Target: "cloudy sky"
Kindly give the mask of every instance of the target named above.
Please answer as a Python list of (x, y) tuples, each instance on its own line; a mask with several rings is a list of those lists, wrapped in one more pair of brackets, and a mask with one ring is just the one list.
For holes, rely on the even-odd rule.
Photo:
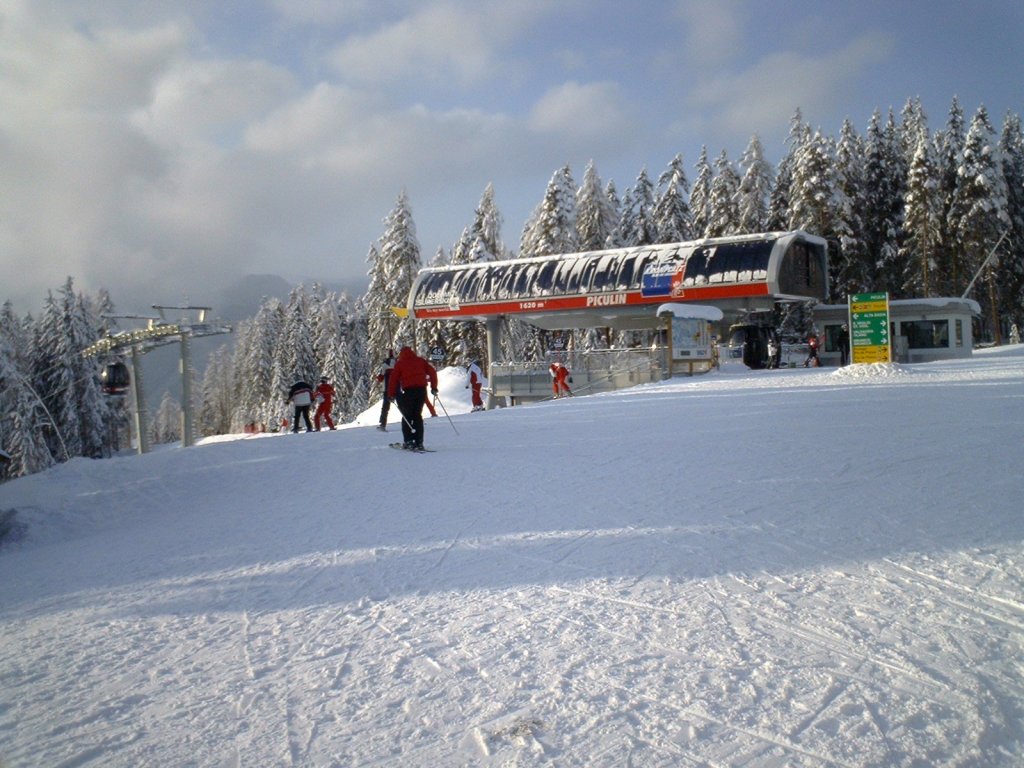
[(37, 311), (46, 293), (69, 276), (86, 292), (107, 287), (121, 311), (144, 309), (155, 303), (215, 303), (219, 290), (246, 274), (274, 273), (296, 281), (365, 285), (366, 256), (403, 187), (409, 195), (425, 261), (459, 237), (488, 183), (493, 183), (507, 243), (517, 248), (522, 226), (557, 168), (569, 162), (578, 183), (590, 158), (603, 179), (625, 191), (645, 166), (654, 178), (679, 153), (690, 172), (703, 144), (714, 157), (724, 148), (735, 161), (755, 132), (777, 162), (795, 109), (810, 123), (834, 135), (847, 115), (862, 133), (875, 109), (901, 108), (909, 97), (921, 97), (933, 130), (943, 125), (954, 94), (969, 115), (984, 103), (998, 128), (1006, 111), (1024, 112), (1019, 56), (1024, 40), (1024, 5), (1017, 0), (903, 2), (883, 1), (599, 0), (0, 0), (0, 300), (12, 299), (19, 311)]

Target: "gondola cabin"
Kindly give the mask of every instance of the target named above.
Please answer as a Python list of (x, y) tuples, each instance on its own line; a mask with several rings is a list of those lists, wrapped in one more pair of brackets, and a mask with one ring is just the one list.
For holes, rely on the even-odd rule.
[(131, 383), (131, 379), (129, 369), (125, 363), (118, 361), (106, 365), (100, 372), (100, 378), (101, 388), (104, 394), (112, 396), (124, 395), (129, 390)]

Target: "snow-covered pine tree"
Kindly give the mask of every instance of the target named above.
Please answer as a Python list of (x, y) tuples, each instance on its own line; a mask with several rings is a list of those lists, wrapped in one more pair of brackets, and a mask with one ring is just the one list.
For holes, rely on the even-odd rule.
[(790, 131), (786, 141), (787, 151), (777, 166), (776, 180), (769, 199), (768, 219), (766, 228), (770, 231), (780, 231), (786, 229), (790, 220), (790, 204), (791, 184), (796, 155), (800, 148), (810, 137), (810, 128), (803, 122), (801, 110), (798, 108), (791, 119)]
[(339, 297), (337, 311), (341, 324), (341, 339), (338, 350), (339, 358), (335, 375), (338, 379), (334, 384), (338, 394), (338, 413), (343, 422), (351, 421), (368, 406), (373, 361), (368, 359), (366, 348), (366, 324), (365, 317), (359, 314), (347, 295), (343, 294)]
[(272, 389), (284, 398), (292, 385), (297, 381), (302, 380), (312, 385), (318, 378), (318, 365), (314, 352), (309, 313), (309, 300), (304, 286), (300, 285), (291, 291), (284, 315), (284, 322), (275, 352)]
[(702, 146), (701, 151), (695, 166), (695, 178), (690, 196), (689, 206), (691, 211), (693, 224), (693, 237), (697, 239), (707, 237), (707, 233), (710, 214), (711, 187), (714, 174), (708, 159), (706, 146)]
[(908, 175), (905, 205), (903, 257), (910, 268), (909, 279), (906, 287), (909, 295), (919, 297), (935, 296), (935, 275), (937, 246), (941, 237), (940, 220), (942, 203), (937, 182), (934, 148), (930, 137), (926, 131), (918, 134), (918, 147), (912, 159)]
[(622, 240), (624, 246), (646, 245), (658, 242), (658, 230), (654, 216), (655, 207), (654, 188), (648, 176), (646, 168), (642, 168), (634, 185), (627, 196), (628, 204), (624, 204), (622, 215)]
[[(100, 323), (83, 295), (72, 291), (67, 298), (70, 302), (70, 342), (74, 353), (72, 359), (75, 372), (74, 397), (79, 416), (81, 455), (90, 458), (101, 458), (110, 455), (109, 436), (111, 413), (102, 392), (96, 360), (83, 357), (81, 352), (101, 337)], [(67, 288), (71, 290), (70, 280)]]
[(934, 139), (939, 191), (942, 205), (935, 285), (939, 296), (960, 296), (970, 278), (963, 275), (963, 260), (956, 234), (956, 225), (952, 218), (952, 211), (958, 183), (958, 171), (962, 161), (966, 131), (963, 111), (955, 95), (952, 100), (945, 128), (937, 133)]
[[(74, 395), (76, 367), (70, 336), (70, 302), (59, 301), (48, 291), (42, 313), (35, 327), (32, 348), (32, 386), (41, 398), (50, 416), (44, 428), (51, 455), (59, 462), (81, 455), (80, 423)], [(68, 278), (67, 288), (72, 279)]]
[[(981, 104), (973, 117), (965, 140), (963, 160), (959, 170), (951, 215), (955, 223), (955, 232), (962, 254), (966, 287), (1005, 232), (1010, 228), (1006, 184), (1002, 171), (1002, 164), (994, 132), (985, 107)], [(996, 257), (975, 284), (972, 293), (982, 307), (982, 315), (993, 338), (998, 340), (997, 294), (998, 286), (994, 275), (999, 263)]]
[(766, 230), (768, 219), (768, 206), (774, 179), (774, 171), (770, 162), (765, 159), (763, 146), (758, 135), (753, 134), (739, 162), (741, 177), (737, 198), (738, 217), (737, 233), (744, 234), (760, 233)]
[(870, 122), (865, 142), (865, 181), (864, 238), (867, 252), (873, 261), (874, 271), (868, 278), (873, 280), (872, 289), (889, 291), (891, 298), (902, 298), (907, 277), (906, 264), (900, 253), (900, 239), (903, 221), (903, 190), (905, 174), (898, 134), (891, 111), (887, 122), (883, 125), (881, 113), (876, 109)]
[(739, 228), (739, 212), (737, 200), (741, 180), (728, 156), (727, 152), (724, 148), (715, 162), (715, 176), (711, 184), (708, 206), (708, 218), (705, 232), (707, 237), (720, 237), (736, 233)]
[(11, 457), (11, 462), (5, 466), (0, 466), (0, 479), (19, 477), (46, 469), (54, 463), (41, 426), (49, 419), (20, 365), (15, 347), (5, 329), (5, 324), (0, 323), (0, 445)]
[(603, 248), (610, 249), (618, 248), (622, 246), (621, 234), (622, 202), (618, 194), (614, 180), (610, 180), (605, 187), (605, 196), (614, 215), (616, 225), (606, 240)]
[(577, 214), (576, 205), (576, 186), (572, 176), (571, 167), (567, 164), (555, 172), (548, 183), (543, 200), (536, 207), (525, 225), (520, 244), (519, 258), (531, 258), (537, 256), (562, 254), (577, 252), (579, 244), (576, 227)]
[[(495, 203), (493, 186), (488, 184), (476, 209), (473, 223), (464, 230), (460, 240), (453, 249), (452, 264), (462, 264), (496, 261), (504, 259), (507, 253), (501, 239), (502, 217)], [(486, 365), (486, 328), (480, 321), (468, 321), (459, 323), (435, 324), (433, 328), (423, 328), (424, 333), (421, 341), (433, 344), (440, 343), (448, 352), (447, 362), (452, 365), (466, 366), (474, 360), (479, 360)]]
[[(382, 292), (382, 300), (375, 301), (378, 311), (384, 311), (386, 323), (395, 323), (394, 344), (395, 349), (405, 345), (416, 347), (414, 321), (410, 318), (397, 318), (391, 308), (406, 308), (412, 284), (421, 266), (420, 247), (407, 193), (403, 188), (391, 212), (384, 220), (385, 230), (381, 238), (379, 260), (383, 285), (371, 280), (371, 288)], [(386, 356), (388, 346), (375, 347), (371, 346), (371, 350), (382, 359)], [(380, 343), (380, 336), (371, 339), (371, 343)]]
[(199, 435), (206, 436), (226, 434), (232, 432), (235, 380), (232, 355), (228, 345), (222, 344), (210, 354), (198, 389), (199, 399), (196, 421), (196, 429)]
[(582, 251), (594, 251), (606, 248), (609, 238), (613, 236), (619, 224), (619, 215), (612, 202), (602, 189), (601, 182), (593, 160), (587, 164), (582, 183), (576, 194), (576, 202), (577, 216), (576, 221), (578, 248)]
[(669, 243), (685, 241), (692, 239), (693, 220), (689, 205), (690, 188), (684, 167), (682, 155), (677, 154), (663, 173), (659, 176), (657, 198), (654, 209), (654, 216), (658, 243)]
[(1003, 174), (1007, 190), (1007, 212), (1010, 234), (1004, 243), (1006, 247), (1002, 258), (1000, 276), (1005, 288), (1000, 294), (1000, 314), (1008, 324), (1015, 324), (1018, 329), (1024, 327), (1024, 133), (1020, 116), (1009, 112), (1004, 120), (999, 143)]
[[(536, 256), (566, 254), (578, 251), (576, 196), (576, 186), (568, 163), (554, 173), (547, 186), (544, 197), (525, 224), (520, 244), (519, 258), (531, 258)], [(511, 318), (507, 325), (510, 340), (514, 345), (521, 343), (525, 346), (511, 349), (511, 360), (542, 359), (546, 353), (547, 335), (537, 329), (517, 328), (521, 322)]]
[(838, 218), (837, 202), (839, 198), (837, 188), (833, 146), (831, 141), (818, 131), (801, 145), (795, 154), (790, 190), (790, 213), (789, 228), (802, 230), (829, 239), (836, 238), (835, 223)]
[(239, 330), (235, 353), (234, 369), (236, 378), (236, 404), (233, 412), (232, 429), (240, 432), (245, 425), (254, 423), (261, 429), (278, 430), (284, 409), (284, 393), (273, 389), (274, 381), (275, 353), (284, 323), (284, 308), (279, 299), (271, 297), (264, 300), (252, 321), (243, 325)]
[(850, 120), (846, 119), (843, 123), (836, 149), (836, 188), (839, 195), (835, 230), (838, 238), (838, 251), (830, 254), (830, 291), (829, 300), (833, 303), (846, 303), (849, 295), (864, 291), (870, 287), (869, 268), (870, 263), (862, 236), (863, 231), (862, 218), (864, 192), (863, 171), (863, 143)]
[(181, 405), (171, 396), (169, 392), (165, 391), (162, 398), (152, 423), (152, 436), (153, 442), (159, 444), (176, 442), (181, 439)]

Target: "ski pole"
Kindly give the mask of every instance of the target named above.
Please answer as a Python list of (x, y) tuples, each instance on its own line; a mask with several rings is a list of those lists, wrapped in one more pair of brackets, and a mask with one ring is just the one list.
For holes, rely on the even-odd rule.
[(454, 424), (443, 403), (437, 395), (434, 395), (434, 401), (439, 405), (440, 405), (448, 420), (456, 434), (459, 434), (457, 429)]

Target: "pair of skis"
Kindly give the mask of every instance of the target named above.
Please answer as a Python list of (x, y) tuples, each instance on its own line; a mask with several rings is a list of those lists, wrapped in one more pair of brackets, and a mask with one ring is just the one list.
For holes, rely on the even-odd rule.
[(398, 442), (393, 443), (389, 443), (389, 447), (400, 450), (405, 450), (410, 452), (419, 453), (434, 452), (436, 450), (422, 447), (416, 448), (407, 448), (404, 443)]

